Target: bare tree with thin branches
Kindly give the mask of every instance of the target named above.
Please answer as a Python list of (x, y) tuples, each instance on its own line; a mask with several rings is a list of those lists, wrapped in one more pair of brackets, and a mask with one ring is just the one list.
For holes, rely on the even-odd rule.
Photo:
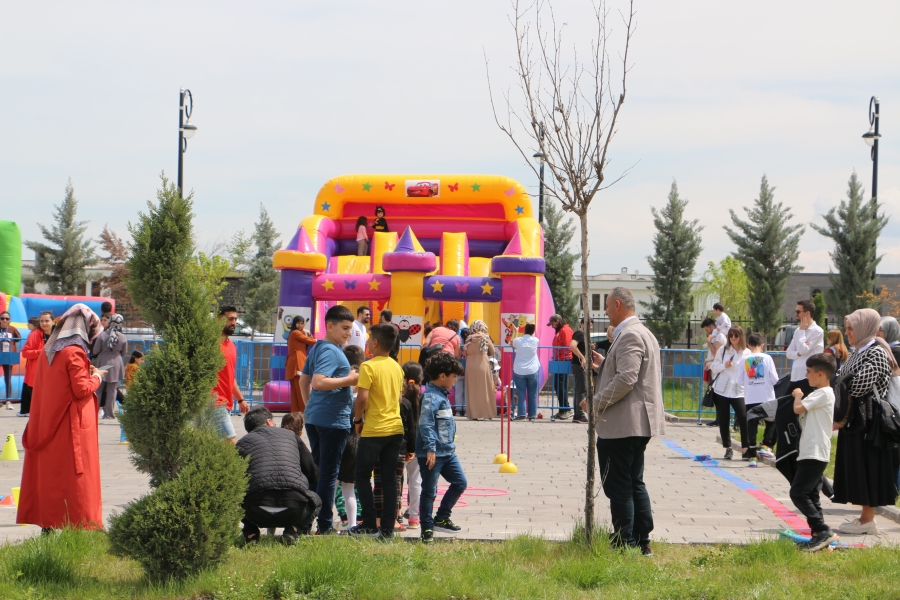
[[(591, 41), (587, 62), (580, 58), (576, 49), (564, 47), (562, 33), (566, 24), (558, 24), (551, 4), (545, 0), (536, 0), (526, 6), (516, 0), (510, 22), (516, 37), (517, 62), (511, 69), (515, 72), (519, 98), (514, 99), (510, 91), (503, 93), (507, 118), (501, 120), (491, 87), (489, 65), (485, 58), (491, 105), (497, 126), (507, 135), (536, 176), (540, 176), (531, 159), (533, 151), (539, 151), (552, 177), (544, 191), (559, 201), (564, 210), (572, 212), (579, 218), (581, 234), (581, 303), (586, 320), (585, 335), (589, 345), (590, 333), (588, 270), (589, 243), (588, 236), (588, 212), (595, 195), (620, 181), (630, 169), (625, 169), (611, 181), (607, 181), (606, 170), (610, 161), (609, 148), (617, 132), (617, 121), (625, 99), (629, 46), (635, 31), (635, 12), (632, 0), (627, 13), (618, 12), (625, 30), (623, 40), (611, 40), (614, 31), (608, 20), (610, 13), (605, 0), (598, 0), (593, 6), (596, 38)], [(591, 369), (585, 369), (588, 422), (588, 442), (585, 508), (586, 544), (591, 545), (593, 536), (596, 466), (595, 423)], [(610, 60), (609, 47), (617, 43), (622, 46), (616, 62)], [(612, 84), (614, 73), (617, 86)]]

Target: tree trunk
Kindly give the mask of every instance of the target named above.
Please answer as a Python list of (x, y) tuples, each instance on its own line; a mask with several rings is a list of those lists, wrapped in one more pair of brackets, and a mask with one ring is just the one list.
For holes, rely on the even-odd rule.
[(589, 253), (587, 211), (580, 213), (582, 259), (581, 264), (581, 302), (585, 326), (584, 330), (587, 364), (584, 370), (588, 425), (587, 432), (587, 463), (585, 493), (585, 542), (588, 547), (592, 546), (595, 517), (594, 513), (595, 501), (595, 462), (596, 458), (595, 435), (595, 425), (592, 377), (592, 358), (593, 346), (591, 338), (591, 327), (592, 323), (589, 299), (588, 260)]

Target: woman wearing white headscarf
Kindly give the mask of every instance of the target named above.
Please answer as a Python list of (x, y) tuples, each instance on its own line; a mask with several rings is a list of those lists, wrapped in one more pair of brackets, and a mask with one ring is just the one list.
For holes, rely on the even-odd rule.
[(106, 374), (98, 396), (104, 410), (104, 419), (114, 419), (116, 412), (116, 395), (119, 382), (124, 379), (125, 367), (125, 359), (127, 351), (127, 339), (122, 330), (124, 319), (120, 314), (109, 314), (107, 327), (98, 337), (94, 346), (95, 350), (99, 350), (95, 363), (99, 367), (110, 366)]
[(878, 531), (874, 518), (876, 506), (894, 505), (897, 495), (893, 454), (889, 445), (876, 446), (870, 435), (878, 425), (872, 418), (871, 401), (873, 392), (883, 399), (887, 391), (891, 374), (899, 368), (888, 344), (876, 335), (881, 325), (881, 318), (877, 311), (868, 308), (858, 310), (845, 317), (845, 332), (855, 351), (842, 365), (839, 375), (853, 374), (849, 389), (850, 402), (843, 414), (835, 414), (839, 427), (835, 467), (833, 502), (860, 505), (862, 509), (860, 517), (844, 523), (838, 530), (842, 533), (876, 535)]
[(493, 369), (488, 357), (495, 355), (495, 349), (489, 335), (486, 323), (481, 320), (476, 320), (471, 324), (466, 342), (465, 392), (466, 404), (466, 417), (473, 420), (494, 418), (497, 414), (496, 399), (496, 392), (493, 379)]
[(66, 527), (103, 528), (98, 438), (98, 407), (95, 393), (100, 385), (101, 376), (98, 370), (90, 365), (87, 352), (100, 330), (99, 319), (86, 305), (77, 303), (64, 314), (46, 342), (42, 355), (38, 358), (30, 417), (22, 439), (25, 452), (17, 523), (38, 525), (46, 530)]

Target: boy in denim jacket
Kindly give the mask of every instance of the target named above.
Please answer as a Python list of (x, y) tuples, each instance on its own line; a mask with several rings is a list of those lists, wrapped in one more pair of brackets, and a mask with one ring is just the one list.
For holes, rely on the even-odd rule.
[[(416, 457), (419, 463), (422, 481), (420, 504), (421, 538), (423, 543), (432, 543), (434, 531), (455, 534), (462, 529), (450, 520), (451, 510), (467, 487), (467, 480), (455, 452), (455, 439), (456, 427), (448, 397), (449, 391), (463, 372), (461, 364), (451, 353), (439, 352), (427, 361), (425, 369), (429, 379), (421, 404), (416, 439)], [(432, 517), (433, 506), (437, 491), (438, 476), (442, 476), (450, 485), (443, 497), (436, 516)]]

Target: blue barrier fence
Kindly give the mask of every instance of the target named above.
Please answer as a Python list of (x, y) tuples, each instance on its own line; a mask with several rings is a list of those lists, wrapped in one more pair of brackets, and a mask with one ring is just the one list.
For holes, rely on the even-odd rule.
[[(706, 350), (662, 349), (661, 357), (663, 396), (666, 412), (683, 416), (696, 416), (698, 420), (715, 416), (714, 409), (703, 409), (701, 405), (706, 386), (703, 382), (703, 363), (706, 356)], [(242, 393), (251, 406), (263, 402), (263, 394), (266, 384), (272, 381), (283, 381), (287, 349), (286, 344), (269, 341), (236, 340), (237, 353), (236, 378)], [(538, 348), (538, 360), (547, 367), (547, 375), (540, 388), (538, 408), (549, 411), (552, 419), (564, 407), (573, 405), (574, 380), (569, 348), (542, 346)], [(500, 372), (501, 390), (505, 395), (509, 390), (514, 359), (513, 349), (508, 346), (497, 346), (497, 354), (501, 368)], [(22, 373), (12, 376), (12, 394), (7, 398), (3, 380), (0, 380), (0, 400), (8, 399), (18, 401), (21, 397)], [(161, 340), (128, 340), (127, 356), (135, 349), (146, 354)], [(783, 352), (770, 352), (781, 376), (789, 371), (790, 363)], [(417, 357), (418, 346), (402, 345), (397, 359), (402, 364)], [(461, 402), (458, 408), (465, 408)], [(513, 393), (513, 406), (516, 399)]]

